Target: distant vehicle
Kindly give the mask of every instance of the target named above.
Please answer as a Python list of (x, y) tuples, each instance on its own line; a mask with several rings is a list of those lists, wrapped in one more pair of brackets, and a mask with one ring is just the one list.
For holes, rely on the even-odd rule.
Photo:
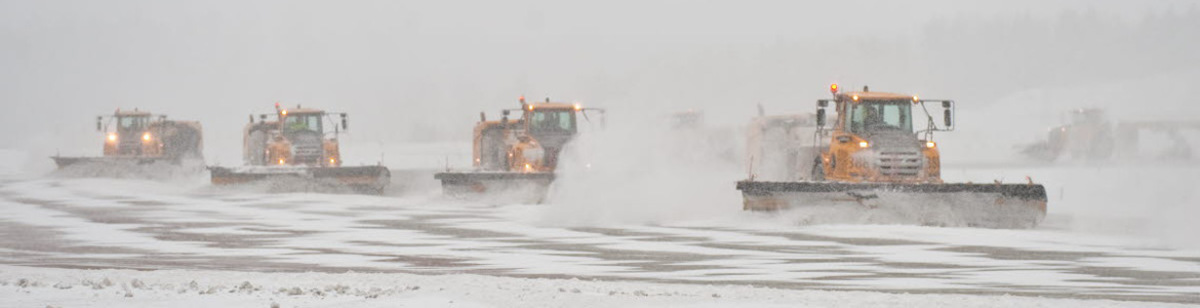
[(702, 111), (694, 110), (687, 110), (685, 111), (677, 112), (670, 115), (670, 120), (671, 128), (676, 130), (689, 129), (700, 129), (704, 127), (704, 114)]
[(1139, 141), (1148, 133), (1161, 133), (1169, 139), (1170, 144), (1155, 155), (1155, 158), (1175, 160), (1193, 159), (1192, 145), (1181, 135), (1183, 131), (1200, 131), (1200, 121), (1129, 121), (1111, 122), (1103, 109), (1094, 108), (1074, 109), (1068, 113), (1070, 119), (1069, 123), (1049, 129), (1045, 140), (1021, 147), (1022, 154), (1033, 159), (1050, 162), (1065, 158), (1070, 160), (1085, 161), (1097, 161), (1113, 159), (1136, 159), (1141, 146)]
[(814, 147), (813, 138), (818, 129), (815, 115), (811, 113), (780, 115), (765, 115), (760, 106), (759, 116), (753, 118), (747, 128), (746, 145), (747, 156), (746, 163), (752, 178), (758, 181), (797, 181), (805, 179), (812, 171), (813, 163), (819, 150)]
[(103, 133), (103, 157), (76, 157), (52, 156), (59, 169), (81, 164), (114, 166), (129, 165), (144, 165), (158, 163), (165, 163), (171, 165), (179, 165), (183, 159), (203, 160), (202, 151), (202, 130), (199, 122), (170, 120), (164, 115), (157, 115), (136, 109), (132, 110), (117, 110), (110, 116), (97, 116), (96, 130)]

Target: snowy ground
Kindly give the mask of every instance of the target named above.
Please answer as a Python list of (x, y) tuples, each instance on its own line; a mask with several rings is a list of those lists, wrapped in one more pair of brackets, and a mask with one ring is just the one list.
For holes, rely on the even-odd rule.
[[(1036, 230), (993, 230), (884, 225), (804, 225), (807, 213), (763, 214), (742, 212), (738, 203), (670, 215), (652, 212), (648, 219), (608, 218), (603, 210), (581, 211), (568, 205), (490, 205), (442, 199), (435, 191), (394, 196), (303, 194), (264, 194), (249, 190), (215, 189), (199, 177), (172, 182), (8, 176), (0, 185), (0, 261), (0, 290), (19, 294), (4, 301), (17, 306), (107, 306), (128, 303), (177, 306), (182, 304), (260, 306), (274, 302), (284, 305), (443, 305), (489, 306), (554, 305), (582, 306), (649, 305), (774, 305), (1005, 306), (1037, 303), (1052, 306), (1138, 306), (1153, 302), (1200, 304), (1200, 253), (1192, 231), (1183, 241), (1158, 235), (1181, 226), (1158, 218), (1165, 213), (1194, 214), (1194, 194), (1180, 191), (1196, 185), (1198, 173), (1167, 169), (1105, 168), (1033, 168), (1006, 173), (986, 168), (970, 168), (946, 173), (947, 180), (984, 178), (1021, 173), (1051, 183), (1050, 217)], [(1104, 195), (1109, 186), (1139, 186), (1140, 192)], [(1097, 179), (1109, 174), (1135, 174), (1126, 180)], [(1171, 192), (1175, 199), (1141, 198)], [(1144, 210), (1112, 210), (1122, 203)], [(238, 290), (245, 281), (258, 291)], [(617, 204), (611, 211), (626, 212)], [(1141, 301), (1134, 303), (1095, 300)]]
[[(107, 307), (132, 305), (159, 307), (514, 307), (652, 307), (675, 306), (704, 307), (826, 307), (835, 306), (858, 307), (1145, 307), (1148, 303), (1099, 300), (1058, 299), (999, 295), (995, 296), (945, 294), (908, 294), (850, 291), (789, 290), (737, 285), (692, 285), (611, 281), (513, 278), (481, 275), (452, 274), (435, 276), (406, 274), (318, 273), (265, 273), (183, 270), (136, 271), (130, 270), (85, 270), (0, 266), (0, 293), (6, 294), (0, 305), (18, 307)], [(1154, 302), (1154, 306), (1168, 307), (1185, 306)]]

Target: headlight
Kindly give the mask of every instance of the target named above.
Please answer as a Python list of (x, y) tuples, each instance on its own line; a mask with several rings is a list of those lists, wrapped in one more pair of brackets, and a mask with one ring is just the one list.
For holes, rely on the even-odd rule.
[(932, 141), (927, 141), (925, 144), (927, 148), (934, 148), (936, 147), (936, 143)]
[(143, 141), (150, 141), (151, 139), (151, 134), (147, 132), (148, 133), (144, 133), (142, 137)]
[(860, 141), (859, 143), (859, 147), (861, 148), (865, 148), (869, 147), (869, 143), (866, 141)]
[(110, 142), (116, 142), (118, 137), (117, 138), (117, 134), (113, 133), (111, 133), (107, 135), (107, 140)]

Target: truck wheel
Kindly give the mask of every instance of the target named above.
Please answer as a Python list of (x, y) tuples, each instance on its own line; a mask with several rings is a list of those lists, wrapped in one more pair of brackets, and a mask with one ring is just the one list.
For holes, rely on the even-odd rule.
[(813, 181), (825, 181), (825, 175), (823, 167), (823, 164), (819, 158), (813, 162), (812, 174), (811, 177)]

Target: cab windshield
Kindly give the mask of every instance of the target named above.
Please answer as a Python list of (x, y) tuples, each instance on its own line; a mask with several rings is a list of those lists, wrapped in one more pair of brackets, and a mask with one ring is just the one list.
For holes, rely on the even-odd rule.
[(149, 116), (122, 116), (118, 118), (119, 130), (123, 131), (140, 130), (144, 129), (147, 125), (149, 121)]
[(292, 114), (286, 116), (284, 121), (283, 128), (286, 133), (291, 133), (303, 131), (310, 131), (320, 133), (322, 133), (322, 119), (321, 114)]
[(852, 104), (850, 127), (850, 131), (858, 133), (888, 131), (913, 132), (911, 112), (913, 103), (907, 100), (899, 100), (897, 101), (872, 101)]
[(566, 111), (547, 110), (543, 111), (534, 111), (530, 121), (530, 130), (538, 132), (551, 132), (574, 133), (576, 128), (575, 121), (575, 116), (573, 111)]

